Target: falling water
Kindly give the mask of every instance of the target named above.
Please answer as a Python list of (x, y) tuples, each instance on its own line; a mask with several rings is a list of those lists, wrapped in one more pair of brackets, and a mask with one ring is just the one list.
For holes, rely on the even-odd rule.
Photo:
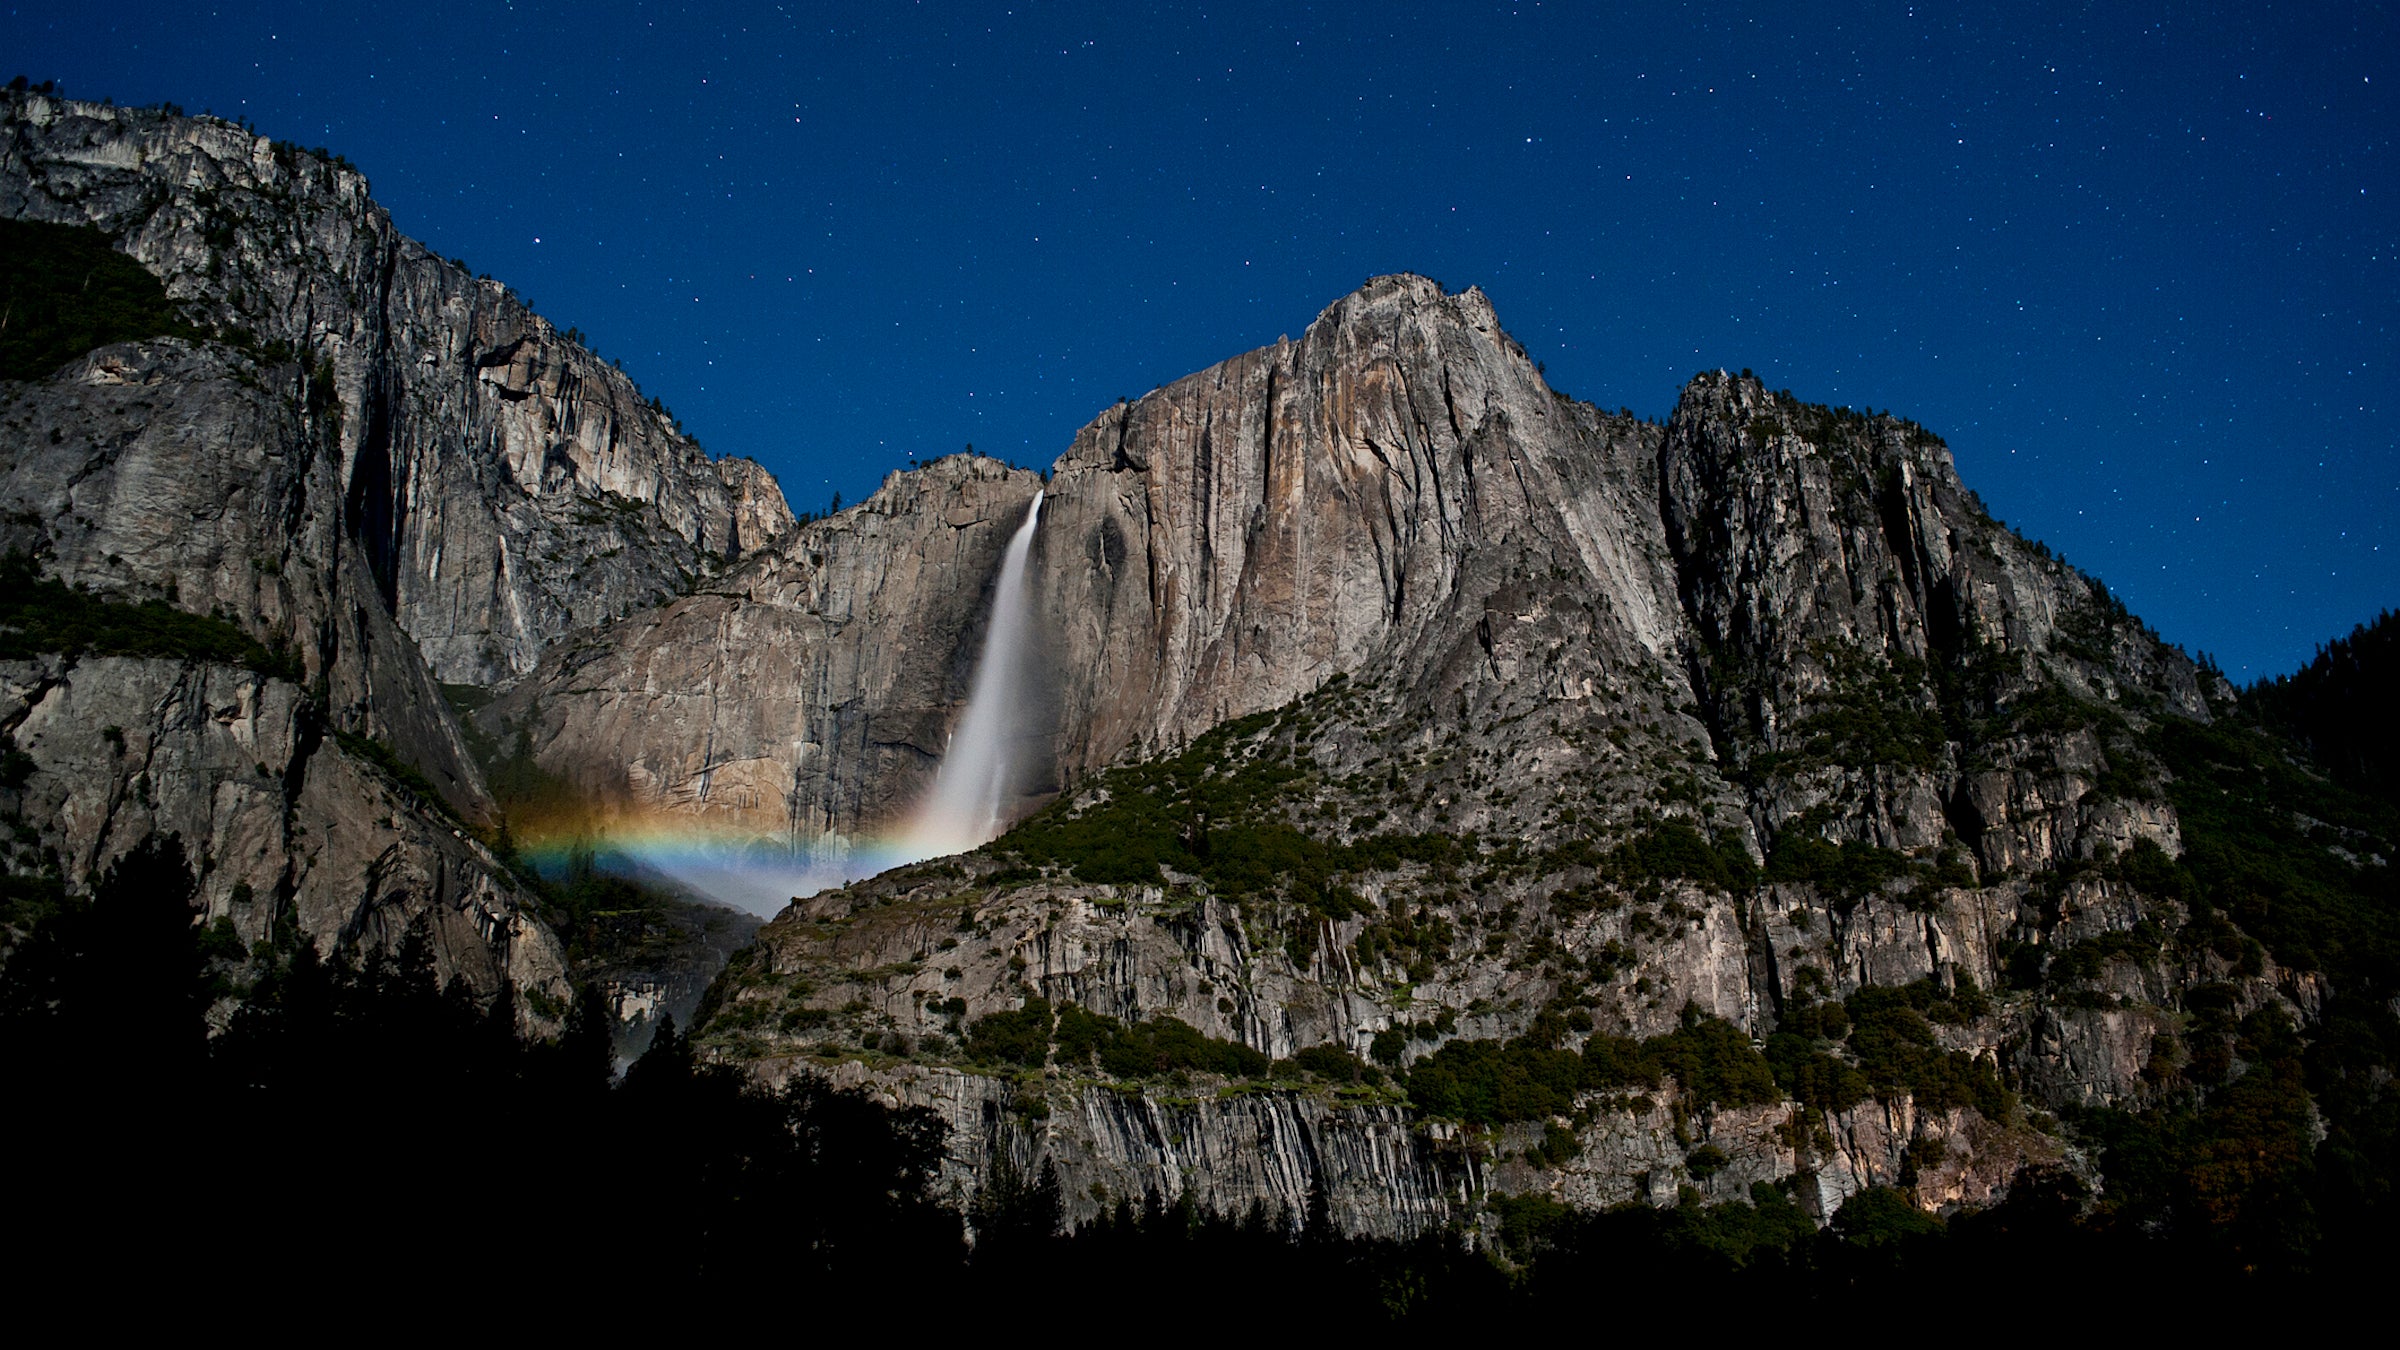
[(1031, 626), (1026, 564), (1044, 494), (1039, 490), (1008, 546), (994, 594), (990, 626), (965, 715), (952, 737), (931, 792), (906, 832), (907, 850), (919, 857), (933, 857), (970, 850), (997, 836), (1005, 825), (1004, 810), (1018, 776), (1013, 754), (1026, 702), (1023, 686)]

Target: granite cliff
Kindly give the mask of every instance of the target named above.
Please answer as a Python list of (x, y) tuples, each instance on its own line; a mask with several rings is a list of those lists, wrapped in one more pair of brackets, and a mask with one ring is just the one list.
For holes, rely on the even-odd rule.
[(15, 797), (63, 878), (86, 878), (154, 832), (180, 834), (202, 867), (205, 904), (249, 942), (263, 940), (287, 909), (326, 948), (383, 949), (420, 919), (437, 929), (438, 965), (487, 993), (509, 982), (552, 1010), (568, 996), (563, 950), (474, 829), (497, 818), (441, 683), (480, 685), (530, 667), (547, 642), (661, 600), (788, 530), (791, 518), (771, 478), (749, 461), (709, 459), (621, 374), (535, 315), (509, 291), (403, 237), (347, 165), (219, 121), (13, 91), (0, 95), (0, 217), (41, 226), (93, 227), (158, 280), (182, 335), (119, 341), (0, 390), (0, 545), (88, 595), (222, 616), (291, 661), (272, 675), (167, 660), (13, 662), (0, 723), (35, 767)]

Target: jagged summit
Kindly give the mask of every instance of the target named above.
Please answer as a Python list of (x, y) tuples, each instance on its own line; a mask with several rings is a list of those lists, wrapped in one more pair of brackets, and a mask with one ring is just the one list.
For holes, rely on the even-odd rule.
[(1339, 321), (1354, 308), (1397, 300), (1406, 303), (1423, 304), (1454, 303), (1468, 322), (1492, 326), (1496, 321), (1489, 299), (1479, 286), (1471, 285), (1462, 290), (1452, 291), (1433, 278), (1410, 272), (1396, 272), (1369, 277), (1357, 289), (1325, 306), (1315, 322)]

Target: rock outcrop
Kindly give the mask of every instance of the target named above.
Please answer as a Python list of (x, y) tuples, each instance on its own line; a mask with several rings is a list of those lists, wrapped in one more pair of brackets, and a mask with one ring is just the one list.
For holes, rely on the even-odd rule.
[(177, 836), (199, 869), (200, 901), (211, 920), (225, 920), (245, 947), (274, 940), (281, 920), (328, 952), (389, 952), (419, 926), (440, 974), (486, 999), (507, 988), (563, 1008), (571, 991), (558, 939), (526, 908), (515, 884), (485, 848), (378, 765), (332, 743), (300, 685), (223, 665), (156, 659), (53, 659), (0, 663), (0, 724), (26, 762), (24, 785), (7, 793), (16, 820), (33, 823), (66, 878), (96, 877), (106, 864), (152, 836)]

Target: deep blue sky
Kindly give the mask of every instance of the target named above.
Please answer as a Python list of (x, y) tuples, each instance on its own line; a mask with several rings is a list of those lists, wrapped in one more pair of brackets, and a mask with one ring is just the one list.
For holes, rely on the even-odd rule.
[(2321, 641), (2400, 601), (2400, 174), (2394, 171), (2400, 25), (2384, 6), (1795, 4), (1483, 5), (532, 4), (0, 4), (0, 73), (60, 79), (74, 96), (208, 108), (358, 162), (405, 230), (511, 284), (660, 394), (713, 452), (753, 455), (778, 473), (796, 510), (861, 496), (890, 468), (962, 447), (1045, 465), (1100, 407), (1290, 332), (1370, 274), (1406, 269), (1489, 291), (1509, 327), (1574, 396), (1662, 417), (1694, 370), (1745, 366), (1806, 398), (1904, 412), (1949, 438), (1964, 476), (2000, 516), (2101, 576), (2172, 641), (2215, 654), (2237, 678), (2293, 668)]

